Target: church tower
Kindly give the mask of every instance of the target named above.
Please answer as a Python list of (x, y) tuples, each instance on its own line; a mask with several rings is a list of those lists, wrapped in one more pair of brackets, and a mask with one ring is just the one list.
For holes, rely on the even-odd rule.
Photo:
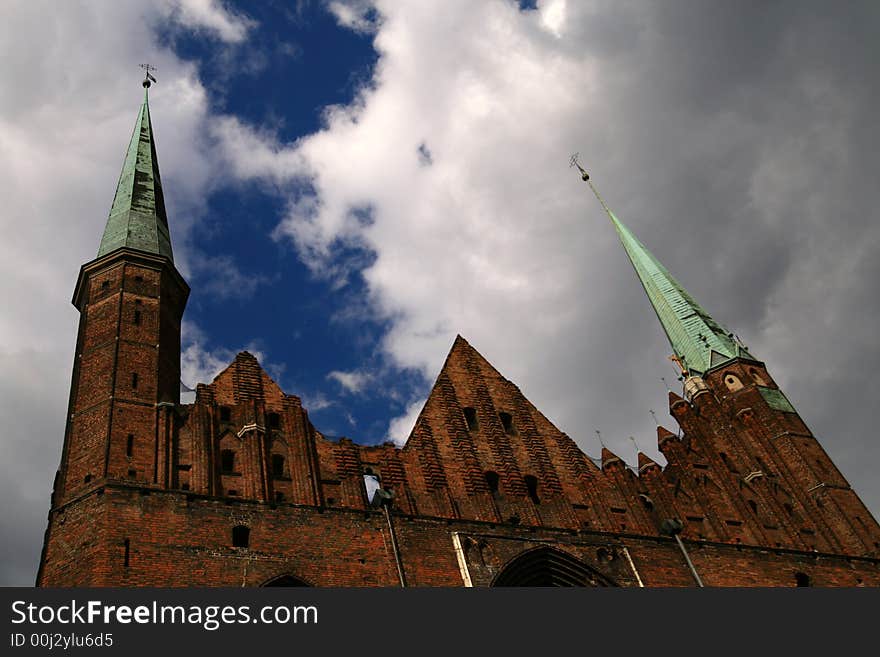
[[(684, 397), (670, 393), (670, 410), (686, 435), (689, 450), (703, 448), (710, 467), (739, 474), (736, 489), (729, 491), (746, 517), (754, 520), (751, 540), (770, 546), (789, 544), (792, 537), (801, 549), (854, 554), (877, 554), (878, 548), (878, 525), (769, 373), (764, 363), (751, 354), (735, 335), (712, 318), (615, 214), (610, 210), (585, 171), (581, 168), (582, 179), (590, 186), (610, 220), (673, 349), (672, 360), (680, 366)], [(675, 449), (661, 439), (661, 451)], [(676, 461), (676, 454), (668, 453), (669, 461)]]
[[(175, 267), (148, 102), (150, 78), (144, 80), (144, 96), (126, 154), (109, 215), (96, 258), (81, 267), (72, 300), (80, 316), (62, 458), (55, 482), (44, 554), (51, 552), (56, 523), (78, 500), (111, 480), (125, 480), (147, 486), (163, 486), (169, 480), (173, 410), (179, 402), (181, 321), (190, 288)], [(42, 577), (45, 563), (41, 564), (38, 580)]]

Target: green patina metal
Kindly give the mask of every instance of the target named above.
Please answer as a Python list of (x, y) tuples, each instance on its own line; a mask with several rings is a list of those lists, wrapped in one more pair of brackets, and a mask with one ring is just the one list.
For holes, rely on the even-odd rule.
[(794, 408), (784, 394), (780, 390), (762, 386), (757, 386), (760, 393), (769, 406), (774, 409), (786, 412), (796, 412)]
[(133, 132), (117, 187), (116, 193), (99, 249), (98, 258), (123, 247), (165, 256), (173, 261), (173, 256), (155, 145), (150, 118), (147, 89)]
[(698, 374), (723, 364), (736, 357), (753, 358), (744, 348), (733, 340), (731, 334), (708, 314), (634, 235), (606, 206), (606, 211), (611, 219), (630, 260), (651, 302), (675, 353), (691, 374)]

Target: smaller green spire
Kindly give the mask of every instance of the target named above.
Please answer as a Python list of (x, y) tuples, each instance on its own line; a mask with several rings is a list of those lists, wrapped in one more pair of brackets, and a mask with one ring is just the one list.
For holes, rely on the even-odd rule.
[(129, 248), (165, 256), (174, 262), (155, 145), (150, 118), (148, 100), (149, 78), (144, 81), (144, 99), (137, 118), (118, 183), (115, 196), (98, 252), (98, 258), (120, 248)]
[(582, 179), (587, 182), (614, 226), (620, 240), (653, 307), (676, 355), (690, 374), (701, 374), (736, 357), (753, 358), (744, 347), (735, 341), (732, 334), (714, 320), (635, 236), (627, 226), (621, 222), (607, 206), (590, 179), (589, 174), (579, 165), (575, 156), (571, 163), (580, 170)]

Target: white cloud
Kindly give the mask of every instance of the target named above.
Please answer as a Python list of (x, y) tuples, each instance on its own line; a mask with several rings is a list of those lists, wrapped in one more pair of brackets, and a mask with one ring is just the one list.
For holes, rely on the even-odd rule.
[(352, 371), (348, 372), (342, 371), (332, 371), (326, 375), (328, 379), (334, 380), (340, 384), (344, 390), (349, 393), (356, 394), (362, 392), (367, 384), (374, 378), (368, 372), (358, 371)]
[(277, 367), (268, 362), (265, 353), (253, 343), (247, 345), (239, 349), (231, 349), (224, 347), (210, 347), (206, 333), (192, 321), (184, 320), (182, 326), (181, 381), (187, 386), (194, 389), (197, 383), (211, 383), (215, 377), (233, 361), (237, 353), (241, 351), (247, 351), (253, 355), (268, 372), (277, 376), (280, 372)]
[(224, 42), (237, 44), (245, 40), (249, 31), (255, 26), (255, 21), (239, 13), (234, 12), (218, 0), (164, 0), (158, 4), (168, 17), (186, 28), (205, 32)]
[[(816, 321), (784, 323), (785, 349), (773, 338), (771, 312), (776, 299), (815, 299), (825, 284), (843, 297), (835, 302), (846, 308), (858, 294), (847, 271), (868, 270), (879, 251), (874, 236), (853, 218), (844, 234), (861, 248), (846, 250), (831, 208), (859, 207), (857, 179), (872, 168), (869, 152), (851, 137), (871, 131), (869, 100), (853, 110), (848, 99), (871, 91), (861, 55), (840, 62), (853, 27), (845, 17), (825, 32), (795, 5), (763, 15), (756, 33), (754, 17), (733, 7), (702, 12), (676, 5), (666, 9), (629, 2), (540, 3), (537, 11), (519, 11), (515, 2), (378, 2), (374, 44), (380, 56), (372, 78), (351, 105), (328, 108), (323, 129), (290, 145), (239, 122), (228, 124), (230, 168), (244, 178), (265, 179), (284, 193), (284, 181), (310, 180), (314, 195), (289, 194), (288, 210), (276, 230), (317, 273), (338, 269), (340, 247), (366, 249), (376, 256), (362, 271), (374, 312), (390, 324), (381, 346), (388, 363), (435, 377), (456, 332), (460, 332), (586, 450), (598, 452), (593, 430), (599, 426), (609, 447), (630, 456), (632, 434), (656, 460), (650, 408), (664, 408), (668, 345), (598, 203), (567, 165), (569, 154), (577, 150), (613, 208), (723, 323), (746, 337), (777, 372), (792, 373), (792, 392), (810, 378), (809, 367), (792, 353), (815, 348)], [(364, 3), (331, 6), (341, 25), (363, 30), (356, 17), (369, 15)], [(837, 418), (808, 413), (821, 397), (814, 389), (804, 411), (808, 423), (834, 428)], [(390, 424), (396, 440), (409, 431), (417, 406)]]
[(335, 16), (340, 25), (357, 32), (364, 33), (372, 33), (378, 28), (378, 18), (375, 14), (373, 3), (368, 0), (331, 0), (327, 5), (328, 10)]
[(391, 441), (400, 446), (404, 445), (413, 429), (416, 421), (427, 399), (419, 399), (409, 404), (404, 414), (391, 420), (388, 429), (388, 435)]

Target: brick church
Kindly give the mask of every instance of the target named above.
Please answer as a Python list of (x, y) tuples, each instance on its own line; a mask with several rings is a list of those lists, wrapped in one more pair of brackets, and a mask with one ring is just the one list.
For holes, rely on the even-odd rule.
[(180, 403), (181, 322), (190, 288), (175, 267), (146, 90), (97, 256), (81, 268), (72, 300), (80, 316), (66, 427), (37, 580), (44, 586), (880, 586), (880, 527), (777, 385), (767, 367), (699, 305), (615, 215), (604, 207), (667, 335), (682, 373), (682, 395), (669, 392), (669, 410), (678, 430), (657, 426), (657, 445), (668, 463), (662, 467), (640, 452), (636, 469), (605, 448), (596, 461), (586, 455), (466, 340), (457, 336), (406, 444), (359, 445), (347, 439), (329, 440), (311, 423), (299, 397), (282, 391), (250, 353), (243, 352), (210, 383), (197, 385), (194, 403)]

